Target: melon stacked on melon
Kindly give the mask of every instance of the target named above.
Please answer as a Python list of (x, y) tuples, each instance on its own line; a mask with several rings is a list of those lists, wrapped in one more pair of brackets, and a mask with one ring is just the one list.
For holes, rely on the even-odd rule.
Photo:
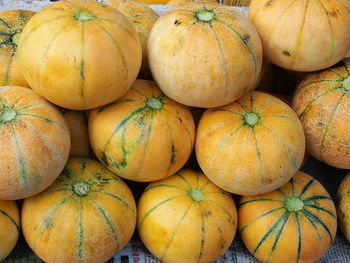
[[(21, 229), (30, 248), (45, 262), (104, 262), (120, 251), (136, 232), (150, 253), (162, 261), (172, 263), (212, 262), (223, 254), (233, 241), (237, 232), (252, 255), (262, 262), (309, 262), (318, 260), (332, 246), (337, 228), (337, 211), (341, 228), (348, 239), (350, 228), (349, 220), (348, 176), (338, 190), (337, 210), (329, 193), (316, 179), (301, 171), (307, 153), (317, 159), (337, 168), (350, 169), (350, 100), (350, 60), (343, 59), (350, 48), (350, 5), (347, 0), (314, 1), (270, 0), (235, 1), (245, 5), (251, 2), (248, 17), (222, 4), (203, 2), (170, 1), (177, 5), (160, 17), (148, 6), (134, 0), (110, 0), (105, 3), (89, 0), (63, 0), (46, 6), (36, 13), (14, 10), (0, 13), (1, 46), (0, 95), (0, 155), (0, 223), (0, 260), (6, 257), (14, 247)], [(15, 200), (24, 199), (20, 217)], [(134, 182), (144, 185), (144, 192), (134, 186)], [(240, 196), (235, 204), (232, 194)]]

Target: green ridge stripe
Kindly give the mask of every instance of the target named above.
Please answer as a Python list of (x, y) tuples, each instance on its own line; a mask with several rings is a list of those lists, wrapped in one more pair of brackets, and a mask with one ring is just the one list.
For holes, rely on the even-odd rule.
[(261, 113), (266, 110), (269, 106), (276, 104), (276, 101), (272, 100), (271, 102), (271, 100), (261, 106), (260, 109), (257, 110), (257, 113), (260, 115), (266, 116)]
[(234, 137), (235, 139), (235, 135), (239, 134), (238, 133), (241, 129), (241, 128), (245, 126), (243, 122), (242, 124), (234, 129), (231, 133), (218, 143), (218, 146), (222, 148), (223, 147), (228, 143), (228, 141), (233, 139)]
[(12, 217), (7, 213), (3, 210), (0, 209), (0, 215), (2, 215), (9, 219), (14, 225), (18, 231), (19, 233), (20, 231), (20, 227)]
[(44, 230), (50, 228), (52, 221), (58, 210), (59, 209), (67, 202), (69, 201), (70, 197), (71, 196), (67, 196), (51, 208), (47, 215), (43, 220), (41, 224), (41, 229)]
[(216, 21), (224, 25), (228, 28), (238, 36), (242, 42), (243, 46), (247, 49), (248, 52), (251, 56), (253, 60), (254, 66), (255, 78), (257, 75), (257, 65), (256, 56), (250, 47), (246, 44), (245, 44), (243, 36), (235, 29), (233, 27), (226, 23), (220, 20), (216, 19), (215, 21)]
[(192, 188), (191, 184), (187, 181), (188, 180), (179, 173), (181, 172), (179, 172), (175, 173), (176, 176), (180, 178), (180, 179), (186, 183), (190, 190)]
[(336, 215), (332, 212), (327, 209), (326, 209), (322, 207), (316, 206), (318, 205), (313, 205), (305, 204), (306, 208), (307, 207), (313, 208), (319, 211), (322, 211), (328, 214), (335, 219), (337, 219)]
[[(184, 32), (181, 37), (180, 37), (175, 45), (173, 45), (174, 47), (172, 51), (172, 55), (175, 56), (176, 53), (180, 48), (183, 44), (184, 42), (185, 36), (190, 35), (190, 34), (189, 30), (198, 23), (198, 21), (194, 21), (186, 28), (182, 29), (182, 26), (181, 29)], [(194, 17), (191, 17), (191, 21), (193, 18)], [(180, 10), (175, 10), (178, 11)]]
[(311, 221), (312, 220), (316, 221), (316, 223), (320, 224), (328, 234), (330, 238), (331, 243), (333, 242), (333, 238), (331, 233), (327, 225), (317, 216), (310, 211), (305, 208), (303, 209), (303, 213), (305, 217), (309, 217)]
[(184, 194), (180, 194), (182, 195), (179, 195), (172, 197), (166, 199), (157, 204), (150, 209), (144, 216), (140, 221), (140, 226), (141, 226), (146, 218), (157, 209), (163, 205), (168, 203), (180, 197), (183, 197), (187, 195)]
[(33, 104), (29, 104), (17, 109), (17, 111), (16, 109), (17, 113), (19, 113), (25, 110), (29, 109), (33, 107), (40, 106), (46, 107), (46, 104), (42, 103), (37, 103)]
[(315, 179), (313, 178), (309, 180), (307, 184), (305, 184), (298, 197), (301, 198), (309, 189), (313, 184), (315, 181)]
[[(203, 254), (203, 250), (205, 243), (205, 232), (206, 234), (205, 222), (202, 210), (200, 209), (201, 211), (201, 229), (200, 227), (201, 233), (201, 239), (200, 250), (198, 255), (198, 259), (197, 262), (201, 262), (201, 261)], [(200, 208), (200, 206), (198, 207)]]
[(344, 77), (342, 76), (332, 68), (329, 68), (328, 70), (339, 77), (343, 79), (347, 77), (346, 76)]
[(170, 140), (170, 152), (171, 154), (167, 170), (167, 172), (168, 174), (173, 165), (175, 160), (175, 148), (173, 136), (170, 125), (169, 124), (166, 117), (164, 115), (160, 115), (163, 117), (165, 125), (167, 129)]
[(263, 165), (262, 158), (259, 146), (256, 135), (254, 127), (253, 126), (250, 130), (252, 131), (253, 135), (254, 143), (256, 150), (257, 157), (259, 165), (259, 169), (260, 177), (261, 177), (260, 179), (262, 182), (263, 178), (263, 173), (264, 173), (263, 169)]
[(83, 244), (85, 239), (85, 235), (83, 225), (83, 203), (81, 199), (80, 200), (80, 205), (78, 217), (78, 245), (77, 256), (76, 254), (79, 263), (83, 263), (84, 261), (84, 255)]
[(198, 189), (202, 191), (206, 186), (210, 185), (211, 181), (208, 180)]
[(347, 77), (348, 76), (350, 75), (350, 71), (348, 67), (346, 62), (343, 60), (340, 62), (343, 63), (344, 68), (347, 73)]
[(196, 189), (200, 188), (199, 187), (199, 182), (200, 176), (199, 178), (199, 173), (197, 170), (196, 175)]
[(292, 177), (289, 182), (291, 186), (292, 195), (294, 198), (295, 194), (295, 189), (294, 182), (294, 178)]
[(287, 223), (291, 214), (292, 213), (288, 213), (287, 215), (286, 213), (286, 217), (282, 220), (285, 222), (283, 222), (281, 227), (277, 233), (276, 237), (271, 250), (271, 255), (274, 252), (280, 239), (280, 237), (283, 231), (284, 230)]
[[(332, 22), (329, 16), (329, 12), (324, 5), (321, 0), (318, 0), (319, 3), (321, 7), (324, 11), (324, 13), (327, 18), (327, 19), (329, 26), (331, 34), (331, 38), (332, 40), (334, 39), (334, 31), (333, 27)], [(330, 58), (331, 59), (333, 58), (335, 49), (335, 45), (334, 41), (332, 41), (331, 41), (332, 51)]]
[(320, 241), (321, 239), (322, 241), (322, 236), (321, 236), (318, 228), (316, 223), (308, 216), (304, 216), (306, 215), (303, 216), (310, 222), (314, 229)]
[(85, 23), (83, 21), (81, 24), (80, 22), (81, 30), (81, 37), (80, 54), (81, 58), (80, 63), (80, 77), (81, 81), (80, 86), (80, 95), (83, 99), (84, 97), (85, 79), (85, 63), (84, 59), (85, 55), (85, 44), (84, 27)]
[(227, 81), (229, 79), (227, 66), (226, 65), (228, 64), (225, 58), (226, 58), (224, 51), (224, 50), (220, 41), (217, 31), (216, 31), (211, 23), (206, 23), (212, 31), (213, 32), (219, 49), (221, 56), (221, 65), (224, 70), (225, 77), (224, 80), (225, 92), (225, 96), (228, 92), (228, 88)]
[(238, 204), (238, 207), (242, 207), (244, 205), (257, 202), (277, 202), (284, 203), (284, 200), (280, 199), (272, 198), (262, 198), (258, 199), (248, 200), (242, 203)]
[[(307, 105), (303, 111), (299, 114), (299, 118), (303, 118), (307, 113), (308, 111), (312, 106), (314, 102), (323, 97), (329, 93), (336, 90), (339, 87), (337, 86), (338, 87), (333, 87), (325, 91), (320, 94), (316, 95)], [(320, 80), (319, 82), (321, 82)]]
[(326, 138), (328, 134), (329, 128), (332, 122), (333, 122), (334, 116), (343, 98), (345, 97), (346, 93), (343, 93), (340, 97), (335, 106), (332, 110), (330, 115), (327, 121), (324, 134), (323, 135), (321, 143), (321, 158), (323, 161), (323, 155), (324, 151), (323, 150), (325, 146), (325, 144)]
[(165, 187), (163, 188), (173, 188), (181, 190), (186, 192), (186, 190), (177, 186), (168, 184), (160, 183), (161, 184), (154, 185), (146, 188), (144, 192), (144, 193), (153, 189), (161, 188)]
[(124, 128), (128, 121), (137, 114), (143, 111), (146, 107), (144, 106), (138, 108), (129, 114), (129, 116), (122, 120), (119, 124), (115, 129), (110, 137), (107, 141), (104, 147), (104, 152), (108, 146), (113, 138), (121, 128)]
[(287, 115), (279, 114), (267, 114), (265, 115), (261, 115), (262, 118), (275, 117), (277, 117), (289, 120), (295, 122), (297, 122), (297, 120)]
[(315, 195), (317, 196), (313, 196), (308, 198), (303, 199), (303, 201), (304, 203), (317, 201), (322, 200), (326, 200), (333, 201), (330, 197), (321, 195)]
[(298, 241), (297, 254), (297, 258), (296, 263), (298, 263), (300, 259), (301, 254), (302, 242), (302, 234), (301, 225), (300, 221), (299, 214), (297, 211), (296, 213), (294, 213), (296, 220), (298, 236)]
[[(300, 90), (305, 88), (313, 84), (325, 82), (332, 82), (337, 83), (337, 82), (339, 83), (343, 80), (339, 79), (324, 79), (322, 80), (317, 80), (309, 82), (308, 82), (305, 84), (299, 87), (298, 86), (298, 91), (300, 91)], [(328, 91), (327, 89), (325, 92)], [(332, 89), (334, 88), (329, 88)]]
[(0, 19), (0, 23), (9, 29), (11, 29), (11, 27), (7, 21), (5, 19), (1, 18)]
[(109, 215), (102, 206), (93, 199), (91, 198), (89, 198), (89, 199), (97, 210), (100, 216), (101, 216), (107, 227), (109, 232), (112, 236), (116, 244), (118, 250), (120, 247), (120, 241), (119, 236), (117, 232), (114, 224), (112, 220)]
[(134, 91), (140, 95), (145, 99), (147, 99), (149, 98), (145, 95), (139, 90), (133, 87), (131, 87), (130, 90)]
[(12, 63), (14, 58), (15, 52), (13, 51), (9, 60), (9, 63), (5, 73), (4, 79), (3, 86), (7, 86), (9, 82), (11, 69), (12, 69)]
[(251, 112), (255, 112), (254, 107), (254, 98), (251, 92), (250, 97), (250, 110)]
[(284, 206), (282, 206), (277, 208), (276, 208), (264, 213), (256, 218), (252, 221), (245, 225), (239, 230), (239, 234), (240, 234), (246, 229), (254, 223), (263, 218), (276, 212), (282, 210), (280, 209), (285, 209)]
[(13, 139), (15, 143), (17, 149), (18, 161), (19, 170), (19, 174), (21, 181), (21, 183), (25, 189), (28, 189), (29, 187), (29, 180), (28, 175), (26, 169), (26, 165), (22, 150), (16, 131), (13, 126), (13, 123), (10, 123), (10, 126), (12, 130)]
[(91, 22), (98, 26), (110, 39), (116, 47), (118, 51), (120, 57), (122, 61), (122, 64), (125, 70), (126, 75), (126, 79), (128, 79), (129, 73), (129, 69), (128, 69), (125, 56), (122, 51), (119, 43), (109, 31), (98, 23), (97, 24), (96, 20), (91, 20)]
[(210, 199), (205, 199), (205, 201), (209, 202), (214, 204), (219, 208), (226, 214), (227, 214), (229, 218), (232, 221), (229, 223), (235, 224), (235, 222), (232, 217), (228, 210), (224, 207), (222, 206), (218, 203)]
[(195, 202), (191, 202), (191, 204), (187, 207), (185, 211), (181, 217), (179, 221), (176, 225), (175, 229), (166, 245), (161, 257), (160, 258), (161, 261), (163, 261), (164, 257), (165, 257), (172, 242), (179, 228), (183, 222), (187, 214), (194, 203)]
[(130, 209), (134, 214), (135, 212), (135, 210), (126, 202), (119, 196), (115, 194), (107, 192), (96, 190), (92, 190), (89, 192), (93, 193), (97, 193), (107, 196), (114, 198), (116, 200), (128, 209)]
[(251, 111), (244, 105), (239, 102), (239, 100), (236, 100), (235, 103), (236, 103), (241, 107), (244, 112), (245, 113), (247, 113)]
[(33, 114), (21, 113), (17, 113), (17, 116), (22, 116), (35, 118), (43, 121), (47, 123), (52, 123), (65, 130), (65, 127), (61, 124), (54, 121), (48, 118), (41, 116)]
[(80, 173), (83, 174), (89, 162), (89, 159), (83, 159), (81, 165), (80, 169)]
[(288, 144), (279, 134), (274, 131), (269, 127), (263, 124), (259, 124), (262, 126), (267, 130), (268, 130), (271, 135), (279, 142), (281, 143), (288, 156), (289, 156), (291, 160), (290, 160), (292, 164), (296, 169), (298, 165), (296, 156), (292, 149), (291, 148)]
[(255, 254), (261, 246), (271, 235), (275, 230), (277, 230), (278, 225), (285, 220), (286, 217), (288, 216), (289, 212), (285, 212), (280, 216), (270, 228), (260, 240), (255, 248), (253, 252), (253, 254)]
[(212, 109), (211, 112), (227, 112), (232, 114), (237, 115), (241, 117), (243, 117), (243, 114), (242, 114), (238, 112), (233, 111), (226, 109), (220, 108), (216, 108), (218, 109)]
[(42, 143), (48, 150), (56, 156), (60, 156), (61, 154), (56, 150), (50, 147), (48, 143), (47, 144), (46, 139), (44, 139), (42, 135), (34, 126), (27, 122), (21, 121), (23, 120), (18, 119), (17, 121), (22, 124), (24, 128), (30, 130)]

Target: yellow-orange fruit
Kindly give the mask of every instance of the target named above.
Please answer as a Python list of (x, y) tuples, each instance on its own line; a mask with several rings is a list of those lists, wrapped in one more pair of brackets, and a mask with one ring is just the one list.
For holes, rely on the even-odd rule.
[(350, 173), (348, 173), (344, 178), (341, 183), (338, 189), (337, 194), (337, 200), (338, 198), (337, 207), (339, 225), (340, 229), (349, 242), (350, 242)]
[(22, 86), (29, 87), (27, 83), (22, 74), (19, 61), (17, 58), (17, 54), (18, 42), (23, 29), (25, 25), (28, 21), (35, 13), (30, 11), (22, 10), (9, 10), (7, 11), (0, 12), (0, 78), (0, 86), (4, 86), (8, 85), (13, 86)]
[(274, 191), (265, 194), (247, 197), (242, 197), (238, 205), (238, 230), (243, 241), (250, 252), (261, 262), (281, 263), (294, 262), (305, 263), (316, 262), (331, 246), (336, 234), (337, 226), (337, 218), (334, 204), (330, 196), (324, 187), (318, 181), (307, 174), (302, 172), (297, 172), (295, 176), (286, 184), (280, 188)]
[(137, 80), (127, 94), (112, 104), (91, 111), (89, 115), (89, 133), (91, 145), (98, 159), (109, 169), (121, 177), (131, 180), (143, 182), (155, 181), (170, 176), (180, 169), (187, 161), (192, 151), (194, 143), (195, 128), (193, 118), (189, 109), (167, 97), (163, 94), (153, 81)]
[(136, 206), (134, 198), (128, 186), (119, 178), (105, 168), (97, 161), (80, 158), (70, 158), (64, 170), (54, 183), (47, 189), (38, 195), (25, 199), (22, 209), (22, 225), (24, 236), (31, 249), (43, 260), (48, 263), (84, 263), (97, 262), (104, 263), (125, 246), (133, 234), (136, 224)]
[(314, 71), (327, 68), (339, 62), (347, 53), (350, 47), (350, 2), (347, 0), (330, 0), (326, 1), (314, 0), (303, 0), (299, 1), (289, 0), (252, 0), (248, 11), (249, 17), (259, 33), (263, 45), (264, 55), (268, 60), (277, 65), (284, 68), (297, 71)]
[(292, 106), (298, 115), (303, 125), (306, 137), (307, 151), (311, 156), (332, 166), (344, 169), (350, 169), (350, 76), (349, 72), (350, 64), (350, 58), (333, 67), (320, 72), (313, 73), (306, 76), (298, 86), (293, 99)]
[(4, 260), (11, 252), (15, 246), (17, 242), (19, 234), (20, 228), (20, 221), (19, 212), (15, 201), (4, 201), (0, 200), (0, 241), (1, 239), (0, 246), (0, 261)]
[(70, 137), (68, 128), (62, 114), (50, 103), (30, 89), (22, 87), (11, 87), (5, 86), (0, 88), (0, 131), (1, 135), (0, 140), (0, 200), (14, 200), (28, 197), (42, 191), (55, 181), (64, 167), (69, 155), (70, 147)]
[(262, 51), (260, 39), (254, 27), (244, 15), (224, 5), (200, 2), (191, 2), (171, 9), (160, 17), (152, 28), (148, 43), (149, 62), (153, 77), (163, 92), (171, 98), (187, 106), (210, 108), (224, 105), (237, 99), (253, 88), (258, 78), (261, 69), (262, 59)]
[(226, 251), (235, 236), (237, 224), (237, 214), (235, 204), (230, 194), (224, 191), (211, 182), (202, 173), (191, 170), (182, 170), (168, 178), (152, 183), (146, 188), (139, 201), (138, 206), (138, 215), (137, 226), (138, 232), (145, 246), (158, 258), (163, 262), (172, 263), (205, 263), (213, 261)]
[(287, 182), (296, 172), (300, 168), (305, 152), (305, 136), (300, 122), (297, 116), (289, 106), (274, 96), (259, 92), (252, 92), (232, 103), (218, 108), (208, 109), (203, 115), (197, 128), (196, 141), (196, 154), (198, 162), (204, 174), (208, 176), (210, 180), (225, 190), (239, 195), (251, 195), (264, 193), (274, 190)]
[(115, 9), (100, 2), (89, 0), (63, 0), (48, 5), (35, 14), (25, 27), (22, 33), (19, 44), (18, 55), (24, 77), (29, 84), (31, 88), (51, 102), (65, 108), (77, 110), (90, 109), (110, 103), (125, 94), (134, 82), (140, 69), (142, 57), (141, 44), (135, 29), (125, 16)]
[(60, 109), (61, 113), (62, 113), (70, 132), (70, 138), (71, 144), (69, 156), (72, 157), (89, 157), (91, 153), (91, 149), (89, 140), (88, 129), (88, 123), (86, 113), (85, 111), (77, 111), (65, 109)]
[(149, 67), (147, 49), (147, 44), (150, 32), (153, 25), (158, 18), (159, 17), (155, 11), (146, 5), (135, 0), (109, 0), (105, 3), (115, 8), (126, 16), (133, 25), (137, 32), (142, 46), (142, 62), (141, 69), (139, 74), (139, 78), (150, 79), (151, 75)]

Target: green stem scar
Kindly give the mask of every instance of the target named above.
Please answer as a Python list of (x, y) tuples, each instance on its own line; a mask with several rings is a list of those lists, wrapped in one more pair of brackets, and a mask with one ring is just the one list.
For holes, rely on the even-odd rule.
[(203, 194), (201, 190), (197, 189), (191, 189), (188, 193), (188, 194), (191, 198), (192, 199), (197, 202), (200, 202), (205, 199)]
[(88, 195), (90, 188), (89, 184), (85, 182), (77, 182), (73, 184), (73, 192), (80, 197), (84, 197)]
[(158, 110), (162, 108), (163, 104), (161, 100), (157, 98), (153, 97), (149, 99), (148, 99), (146, 103), (147, 107), (151, 108), (153, 110)]
[(302, 210), (304, 206), (304, 203), (300, 198), (296, 197), (293, 196), (286, 199), (285, 204), (285, 208), (290, 212), (294, 212)]
[(79, 21), (88, 21), (97, 19), (97, 17), (93, 15), (89, 12), (81, 10), (80, 10), (75, 13), (74, 18)]
[(350, 76), (347, 76), (342, 82), (342, 86), (346, 91), (350, 91)]
[(205, 22), (209, 22), (215, 19), (215, 15), (216, 15), (214, 11), (212, 10), (202, 9), (204, 10), (197, 11), (196, 14), (196, 18), (200, 21)]
[(0, 122), (4, 123), (5, 122), (9, 122), (15, 119), (15, 118), (17, 114), (15, 110), (11, 108), (6, 108), (0, 111)]
[(12, 42), (16, 45), (18, 46), (19, 41), (21, 33), (18, 33), (14, 34), (11, 38)]
[(253, 112), (244, 114), (243, 119), (244, 117), (245, 124), (250, 125), (248, 126), (253, 126), (258, 123), (259, 119), (259, 116), (255, 113), (251, 113)]

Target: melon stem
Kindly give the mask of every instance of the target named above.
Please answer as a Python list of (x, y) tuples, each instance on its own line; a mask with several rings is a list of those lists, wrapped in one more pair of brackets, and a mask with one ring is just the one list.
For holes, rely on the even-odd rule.
[(346, 91), (350, 91), (350, 76), (347, 76), (342, 82), (342, 86)]
[(14, 34), (11, 38), (12, 42), (16, 45), (18, 46), (19, 41), (21, 33), (18, 33)]
[(163, 104), (160, 100), (161, 99), (158, 99), (154, 97), (151, 98), (146, 101), (147, 107), (148, 107), (154, 110), (158, 110), (162, 108)]
[(199, 202), (205, 199), (203, 194), (201, 190), (197, 189), (191, 189), (188, 194), (190, 195), (188, 196), (192, 197), (190, 198), (197, 202)]
[(290, 212), (294, 212), (302, 210), (304, 206), (304, 202), (299, 198), (294, 196), (286, 199), (285, 204), (285, 208)]
[(244, 118), (245, 123), (250, 126), (253, 126), (258, 123), (259, 119), (259, 116), (255, 113), (251, 113), (253, 112), (244, 114), (243, 118)]
[(196, 16), (199, 21), (205, 22), (209, 22), (213, 20), (214, 20), (215, 16), (215, 12), (212, 10), (202, 9), (204, 10), (201, 10), (196, 12)]
[(3, 124), (5, 122), (9, 122), (15, 119), (15, 118), (17, 114), (15, 110), (11, 108), (6, 108), (0, 111), (0, 120)]
[(81, 10), (80, 10), (75, 13), (74, 18), (79, 21), (86, 21), (93, 20), (97, 19), (97, 17), (93, 15), (89, 12)]
[(73, 192), (77, 195), (81, 197), (82, 197), (86, 196), (89, 192), (90, 188), (90, 185), (88, 183), (84, 182), (77, 182), (73, 184)]

